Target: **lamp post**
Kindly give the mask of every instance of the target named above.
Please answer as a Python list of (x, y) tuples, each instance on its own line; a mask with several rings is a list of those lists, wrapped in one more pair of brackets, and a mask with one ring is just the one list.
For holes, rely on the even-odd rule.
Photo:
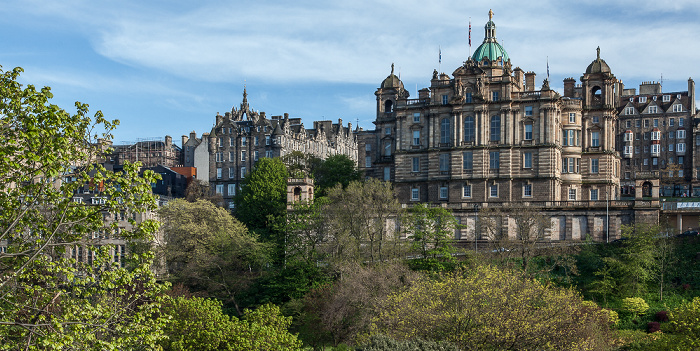
[(479, 231), (478, 222), (479, 205), (480, 204), (476, 203), (473, 205), (475, 212), (475, 224), (474, 235), (475, 249), (475, 253), (478, 252), (478, 229)]

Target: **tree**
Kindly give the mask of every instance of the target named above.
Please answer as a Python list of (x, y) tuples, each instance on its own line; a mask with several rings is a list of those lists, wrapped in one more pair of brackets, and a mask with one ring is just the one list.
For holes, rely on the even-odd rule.
[(287, 239), (288, 254), (293, 257), (301, 259), (309, 263), (315, 263), (322, 258), (320, 247), (327, 240), (329, 228), (328, 217), (326, 213), (329, 201), (326, 197), (317, 198), (310, 202), (297, 202), (292, 204), (292, 208), (287, 217)]
[(250, 234), (245, 226), (230, 215), (228, 211), (205, 200), (191, 202), (177, 199), (170, 202), (158, 211), (163, 224), (165, 244), (162, 248), (168, 268), (171, 281), (184, 284), (193, 291), (204, 292), (207, 296), (216, 297), (228, 304), (233, 304), (238, 314), (242, 313), (236, 296), (247, 288), (267, 260), (267, 246), (258, 242), (255, 236)]
[(287, 167), (288, 172), (291, 177), (298, 178), (307, 176), (309, 177), (313, 177), (315, 172), (324, 161), (314, 155), (308, 154), (296, 150), (281, 157), (283, 162)]
[(417, 204), (412, 207), (406, 217), (406, 221), (409, 227), (408, 231), (411, 236), (413, 250), (419, 252), (421, 256), (419, 260), (425, 268), (430, 268), (440, 270), (453, 268), (456, 260), (453, 255), (456, 251), (452, 245), (452, 239), (455, 229), (459, 227), (455, 218), (447, 209), (440, 207), (429, 207), (425, 204)]
[(171, 299), (163, 311), (172, 317), (166, 326), (165, 331), (168, 338), (161, 342), (161, 346), (166, 350), (285, 350), (299, 350), (302, 346), (296, 335), (290, 334), (287, 330), (291, 323), (291, 318), (282, 316), (278, 307), (273, 305), (264, 305), (253, 311), (246, 310), (243, 320), (223, 314), (220, 301), (195, 297), (190, 298), (176, 297)]
[(352, 181), (345, 190), (339, 184), (330, 190), (328, 196), (331, 202), (328, 208), (329, 215), (333, 222), (330, 226), (333, 230), (326, 246), (331, 256), (342, 260), (353, 259), (359, 261), (366, 260), (370, 262), (381, 261), (391, 257), (396, 257), (400, 252), (399, 234), (395, 229), (401, 207), (389, 182), (384, 182), (374, 179), (370, 179), (365, 182)]
[(352, 181), (361, 181), (361, 174), (357, 167), (357, 163), (344, 154), (338, 154), (329, 157), (313, 170), (313, 174), (316, 188), (316, 194), (319, 196), (325, 196), (332, 187), (339, 183), (345, 190)]
[(446, 341), (457, 345), (460, 349), (537, 350), (599, 350), (609, 348), (609, 315), (601, 309), (584, 304), (582, 299), (572, 290), (556, 288), (528, 279), (518, 272), (501, 270), (491, 266), (478, 266), (468, 271), (447, 274), (434, 278), (426, 277), (412, 284), (408, 289), (389, 295), (381, 310), (373, 316), (369, 335), (383, 334), (398, 340), (409, 340), (417, 338), (435, 341)]
[(187, 201), (191, 202), (195, 202), (201, 199), (209, 201), (218, 206), (223, 207), (224, 203), (222, 195), (214, 192), (207, 182), (197, 179), (193, 179), (188, 185), (185, 192), (185, 197)]
[(254, 168), (245, 179), (241, 191), (235, 199), (236, 208), (235, 213), (236, 217), (250, 229), (260, 234), (262, 241), (275, 242), (283, 257), (284, 241), (284, 227), (286, 212), (286, 204), (288, 171), (281, 160), (276, 158), (262, 158), (256, 163)]
[[(128, 268), (120, 267), (113, 259), (113, 247), (94, 237), (93, 233), (116, 235), (128, 243), (151, 242), (158, 224), (151, 219), (140, 223), (130, 220), (133, 227), (118, 231), (116, 222), (107, 223), (104, 218), (154, 210), (156, 203), (149, 186), (157, 177), (147, 170), (141, 178), (138, 173), (138, 164), (125, 164), (122, 172), (114, 173), (95, 163), (103, 157), (105, 141), (111, 140), (111, 132), (119, 121), (107, 121), (99, 111), (91, 118), (86, 104), (76, 102), (76, 113), (72, 114), (49, 102), (52, 96), (48, 86), (38, 91), (31, 85), (24, 87), (17, 82), (22, 68), (0, 73), (0, 240), (6, 248), (0, 254), (0, 349), (152, 349), (163, 336), (161, 329), (164, 319), (158, 312), (163, 287), (156, 284), (154, 275), (150, 268), (153, 256), (150, 252), (130, 255)], [(78, 189), (91, 192), (98, 200), (96, 205), (86, 204), (73, 199)], [(87, 251), (89, 259), (79, 260), (78, 249)]]

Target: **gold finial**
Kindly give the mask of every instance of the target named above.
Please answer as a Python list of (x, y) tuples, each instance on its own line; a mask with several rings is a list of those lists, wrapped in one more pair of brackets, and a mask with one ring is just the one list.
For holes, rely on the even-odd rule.
[(490, 8), (489, 13), (489, 20), (492, 20), (493, 14), (494, 14), (492, 10)]

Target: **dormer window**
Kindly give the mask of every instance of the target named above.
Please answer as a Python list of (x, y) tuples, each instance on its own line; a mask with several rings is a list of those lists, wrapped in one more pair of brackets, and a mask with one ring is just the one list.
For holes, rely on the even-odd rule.
[(639, 97), (639, 102), (642, 103), (646, 103), (647, 101), (647, 97), (641, 96), (643, 97)]
[(663, 95), (662, 100), (664, 102), (669, 102), (670, 100), (670, 95)]
[(657, 101), (657, 96), (654, 96), (652, 97), (653, 101)]
[(649, 106), (648, 111), (648, 113), (653, 114), (657, 113), (657, 106)]
[(675, 104), (672, 106), (673, 112), (682, 112), (683, 110), (682, 105), (680, 104)]
[(627, 107), (625, 111), (625, 114), (628, 115), (633, 115), (634, 113), (634, 107)]

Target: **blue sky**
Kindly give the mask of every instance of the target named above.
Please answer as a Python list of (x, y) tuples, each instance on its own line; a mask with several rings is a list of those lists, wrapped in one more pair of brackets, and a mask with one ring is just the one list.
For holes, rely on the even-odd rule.
[[(514, 66), (538, 73), (538, 85), (546, 75), (548, 56), (552, 88), (562, 91), (564, 77), (579, 79), (600, 45), (602, 57), (628, 88), (637, 88), (641, 81), (663, 80), (664, 91), (685, 91), (689, 77), (699, 80), (700, 1), (677, 0), (668, 5), (658, 1), (502, 1), (490, 5), (485, 2), (404, 0), (300, 1), (164, 1), (98, 1), (94, 0), (28, 1), (5, 0), (1, 8), (0, 64), (5, 71), (17, 66), (25, 68), (22, 83), (53, 87), (54, 103), (73, 112), (75, 100), (90, 104), (91, 111), (102, 110), (107, 117), (122, 121), (115, 134), (115, 142), (170, 135), (177, 141), (194, 129), (198, 135), (210, 130), (217, 112), (223, 113), (239, 105), (246, 84), (250, 106), (271, 116), (285, 113), (302, 118), (307, 126), (314, 120), (329, 119), (372, 129), (376, 103), (374, 92), (394, 64), (411, 95), (428, 84), (434, 68), (450, 74), (468, 57), (470, 50), (467, 42), (469, 18), (472, 23), (472, 51), (482, 42), (489, 9), (493, 8), (498, 40), (506, 49)], [(438, 64), (438, 47), (442, 52), (442, 64)]]

